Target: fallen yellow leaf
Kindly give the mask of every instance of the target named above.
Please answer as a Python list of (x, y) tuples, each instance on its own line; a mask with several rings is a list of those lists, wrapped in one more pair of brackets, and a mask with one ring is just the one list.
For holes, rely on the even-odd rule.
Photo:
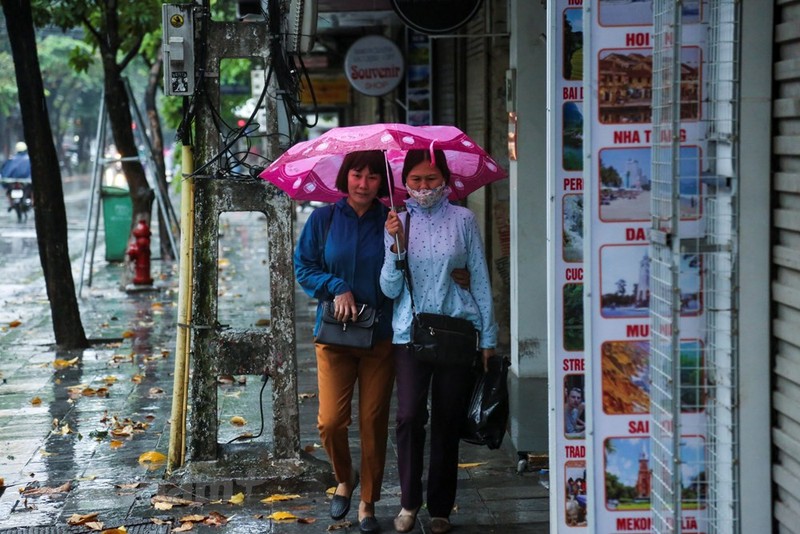
[(78, 514), (74, 514), (68, 518), (67, 523), (70, 525), (81, 525), (91, 521), (97, 518), (98, 514), (99, 513), (96, 512), (83, 515)]
[(211, 526), (222, 526), (226, 525), (228, 521), (227, 517), (215, 511), (211, 511), (208, 516), (203, 522), (203, 524)]
[(114, 384), (117, 380), (117, 377), (113, 375), (108, 375), (110, 376), (107, 376), (102, 380), (107, 383), (106, 384), (110, 385)]
[(115, 487), (122, 490), (128, 490), (137, 489), (143, 486), (143, 482), (133, 482), (135, 483), (119, 484), (115, 484)]
[(139, 463), (154, 463), (152, 464), (162, 463), (166, 461), (166, 456), (160, 452), (154, 451), (147, 451), (149, 452), (142, 453), (139, 458)]
[(247, 424), (247, 420), (240, 416), (232, 416), (230, 420), (230, 424), (237, 426), (243, 426)]
[(462, 463), (458, 464), (459, 469), (460, 468), (472, 468), (480, 466), (485, 464), (487, 462), (477, 462), (473, 463)]
[(179, 522), (183, 523), (188, 522), (198, 522), (202, 521), (206, 519), (206, 515), (194, 514), (192, 515), (188, 515), (184, 516), (179, 519)]
[(104, 526), (104, 523), (99, 521), (92, 521), (94, 522), (89, 522), (82, 525), (92, 530), (98, 531), (102, 531)]
[(121, 337), (127, 339), (135, 336), (135, 334), (133, 331), (129, 330), (126, 330), (122, 332)]
[(329, 525), (326, 529), (328, 532), (350, 528), (353, 524), (349, 521), (345, 520), (340, 522)]
[(238, 505), (243, 503), (245, 499), (245, 495), (241, 492), (240, 492), (230, 497), (232, 498), (228, 501), (229, 503)]
[(79, 358), (76, 357), (70, 360), (58, 359), (53, 360), (53, 365), (55, 369), (61, 369), (69, 367), (77, 363)]
[(167, 495), (155, 495), (151, 498), (151, 502), (155, 505), (160, 504), (158, 503), (168, 504), (171, 506), (201, 506), (202, 503), (181, 498)]
[(164, 502), (156, 502), (153, 507), (157, 510), (163, 511), (170, 510), (173, 508), (173, 504)]
[(121, 526), (116, 528), (108, 529), (102, 531), (101, 534), (126, 534), (127, 530), (125, 526)]
[(21, 325), (22, 323), (22, 322), (18, 320), (14, 320), (7, 324), (11, 328), (15, 328)]
[[(122, 427), (112, 429), (111, 434), (116, 437), (128, 437), (132, 435), (133, 431), (133, 425), (127, 425)], [(140, 459), (141, 462), (141, 456)]]
[(292, 500), (301, 498), (301, 496), (296, 494), (273, 494), (259, 501), (263, 503), (268, 503), (284, 501)]
[(296, 520), (298, 518), (290, 512), (281, 511), (277, 511), (279, 512), (274, 512), (267, 517), (267, 519), (278, 521)]
[(132, 382), (137, 383), (142, 383), (140, 382), (144, 379), (143, 375), (140, 375), (136, 374), (138, 375), (134, 375), (131, 379)]
[(37, 396), (32, 399), (31, 400), (31, 404), (35, 406), (41, 405), (42, 401), (40, 397)]
[(110, 443), (110, 447), (113, 449), (119, 448), (123, 446), (124, 444), (124, 442), (119, 440), (111, 440)]
[(48, 495), (59, 493), (65, 493), (71, 491), (71, 482), (69, 481), (58, 487), (42, 487), (36, 488), (20, 489), (20, 493), (25, 496)]

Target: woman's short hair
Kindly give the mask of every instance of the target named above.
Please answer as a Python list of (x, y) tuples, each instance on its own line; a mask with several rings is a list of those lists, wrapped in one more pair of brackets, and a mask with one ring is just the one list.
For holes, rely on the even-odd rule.
[[(387, 168), (384, 153), (379, 150), (373, 150), (369, 151), (359, 151), (348, 153), (345, 157), (340, 167), (335, 184), (337, 189), (341, 192), (347, 194), (348, 192), (348, 174), (351, 169), (360, 171), (366, 167), (371, 172), (381, 176), (377, 197), (382, 198), (389, 196), (389, 188), (387, 176)], [(391, 178), (391, 169), (389, 169), (390, 177)]]
[[(412, 149), (407, 152), (404, 162), (402, 173), (402, 182), (405, 186), (408, 175), (413, 168), (422, 162), (431, 160), (430, 151), (423, 149)], [(449, 184), (450, 176), (450, 172), (443, 149), (434, 149), (435, 165), (443, 175), (445, 184)]]

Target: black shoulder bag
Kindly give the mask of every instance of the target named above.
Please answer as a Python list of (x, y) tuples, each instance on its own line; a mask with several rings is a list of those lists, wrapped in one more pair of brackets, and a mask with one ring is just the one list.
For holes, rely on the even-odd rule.
[[(479, 347), (479, 336), (471, 321), (442, 314), (424, 313), (417, 313), (414, 302), (413, 295), (410, 268), (407, 263), (404, 272), (406, 282), (408, 286), (412, 312), (411, 339), (409, 346), (418, 360), (435, 365), (466, 366), (470, 367), (475, 364)], [(410, 213), (407, 212), (405, 230), (405, 248), (408, 255), (408, 239), (410, 231)]]
[[(356, 318), (346, 322), (339, 321), (334, 316), (334, 305), (331, 299), (322, 302), (322, 320), (315, 341), (315, 343), (336, 345), (354, 348), (369, 349), (373, 347), (376, 327), (378, 321), (376, 309), (366, 304), (356, 303), (359, 311)], [(324, 236), (321, 249), (321, 258), (324, 267), (324, 250), (327, 237), (332, 222), (335, 206), (331, 206), (331, 214)]]

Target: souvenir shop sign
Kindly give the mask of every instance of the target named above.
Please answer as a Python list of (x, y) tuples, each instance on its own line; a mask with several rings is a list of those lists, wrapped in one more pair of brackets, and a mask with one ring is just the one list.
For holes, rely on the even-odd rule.
[(480, 7), (482, 0), (392, 0), (393, 8), (406, 25), (419, 32), (429, 34), (440, 34), (453, 31), (467, 22), (473, 17)]
[(349, 48), (345, 58), (345, 75), (354, 89), (368, 96), (380, 96), (388, 93), (397, 87), (403, 78), (404, 72), (404, 61), (401, 51), (391, 40), (379, 35), (369, 35), (359, 39)]

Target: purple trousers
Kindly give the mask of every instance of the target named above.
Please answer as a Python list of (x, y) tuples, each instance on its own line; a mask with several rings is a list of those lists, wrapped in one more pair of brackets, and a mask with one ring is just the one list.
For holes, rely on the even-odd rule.
[(422, 480), (426, 434), (426, 424), (429, 418), (428, 399), (430, 392), (430, 451), (427, 492), (427, 507), (431, 516), (448, 518), (455, 502), (458, 475), (459, 443), (475, 378), (472, 369), (464, 367), (438, 367), (418, 361), (412, 352), (404, 345), (393, 345), (396, 374), (397, 409), (396, 416), (396, 433), (399, 475), (401, 487), (401, 505), (408, 510), (415, 510), (423, 504), (423, 489)]

